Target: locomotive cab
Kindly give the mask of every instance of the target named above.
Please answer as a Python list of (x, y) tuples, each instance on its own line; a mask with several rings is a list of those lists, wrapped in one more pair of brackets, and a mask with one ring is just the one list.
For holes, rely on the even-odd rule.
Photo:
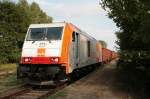
[(54, 83), (54, 81), (64, 81), (68, 80), (66, 78), (65, 68), (62, 66), (61, 61), (61, 54), (62, 40), (64, 28), (64, 24), (32, 24), (31, 26), (30, 24), (28, 31), (23, 45), (21, 58), (20, 63), (17, 69), (17, 77), (20, 78), (24, 78), (29, 84), (46, 85), (44, 84)]

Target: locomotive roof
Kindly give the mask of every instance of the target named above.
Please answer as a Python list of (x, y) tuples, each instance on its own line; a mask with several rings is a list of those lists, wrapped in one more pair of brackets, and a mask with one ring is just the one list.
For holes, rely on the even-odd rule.
[(67, 24), (69, 24), (76, 30), (74, 31), (82, 34), (94, 40), (97, 40), (95, 38), (91, 36), (87, 33), (83, 31), (71, 23), (65, 22), (52, 22), (54, 23), (50, 23), (38, 24), (32, 24), (28, 27), (31, 28), (37, 28), (38, 27), (39, 28), (46, 27), (44, 28), (49, 27), (62, 27), (66, 25)]
[(63, 22), (58, 22), (54, 23), (49, 23), (37, 24), (32, 24), (28, 27), (31, 28), (35, 28), (40, 27), (38, 28), (43, 27), (60, 27), (65, 25), (65, 23)]

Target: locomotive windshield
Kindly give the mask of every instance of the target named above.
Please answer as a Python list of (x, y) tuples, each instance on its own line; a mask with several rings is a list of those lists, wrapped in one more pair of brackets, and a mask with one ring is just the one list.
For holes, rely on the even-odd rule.
[(47, 29), (47, 31), (46, 36), (48, 40), (61, 40), (62, 30), (64, 28), (60, 27), (51, 27)]
[(61, 40), (63, 27), (49, 27), (47, 28), (31, 28), (30, 27), (29, 32), (26, 39), (27, 41), (30, 40)]

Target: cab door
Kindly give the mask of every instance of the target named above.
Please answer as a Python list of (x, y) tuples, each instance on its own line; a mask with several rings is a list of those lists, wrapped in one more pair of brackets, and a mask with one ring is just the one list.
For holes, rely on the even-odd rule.
[(72, 35), (72, 57), (71, 61), (72, 59), (72, 64), (74, 68), (77, 68), (79, 64), (79, 34), (75, 32), (73, 32)]

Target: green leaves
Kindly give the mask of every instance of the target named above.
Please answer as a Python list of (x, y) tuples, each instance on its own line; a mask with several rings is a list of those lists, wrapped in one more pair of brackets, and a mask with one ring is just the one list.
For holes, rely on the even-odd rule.
[[(125, 61), (125, 60), (130, 59), (132, 64), (142, 64), (143, 67), (147, 67), (149, 64), (150, 66), (149, 62), (150, 56), (149, 58), (150, 44), (150, 12), (149, 14), (150, 8), (150, 1), (144, 0), (102, 0), (101, 5), (106, 11), (108, 11), (109, 18), (111, 18), (116, 24), (120, 29), (120, 31), (116, 33), (118, 39), (117, 43), (120, 47), (120, 60), (124, 60), (128, 65), (129, 62)], [(139, 52), (142, 56), (138, 56)], [(146, 53), (148, 54), (145, 54)], [(126, 55), (128, 56), (125, 56)]]
[(38, 4), (37, 5), (34, 1), (30, 6), (26, 0), (19, 0), (19, 2), (17, 4), (8, 0), (0, 0), (0, 33), (3, 32), (3, 37), (0, 38), (0, 58), (0, 63), (5, 63), (12, 62), (10, 63), (17, 62), (19, 59), (19, 54), (20, 56), (22, 46), (27, 29), (30, 24), (35, 23), (47, 23), (52, 22), (52, 18), (48, 16), (47, 15), (46, 13), (42, 11)]
[(42, 11), (37, 3), (33, 2), (30, 7), (31, 18), (31, 22), (34, 23), (51, 23), (52, 22), (52, 18), (46, 15), (46, 13)]
[(105, 41), (99, 40), (99, 41), (102, 45), (103, 48), (107, 48), (107, 43)]

